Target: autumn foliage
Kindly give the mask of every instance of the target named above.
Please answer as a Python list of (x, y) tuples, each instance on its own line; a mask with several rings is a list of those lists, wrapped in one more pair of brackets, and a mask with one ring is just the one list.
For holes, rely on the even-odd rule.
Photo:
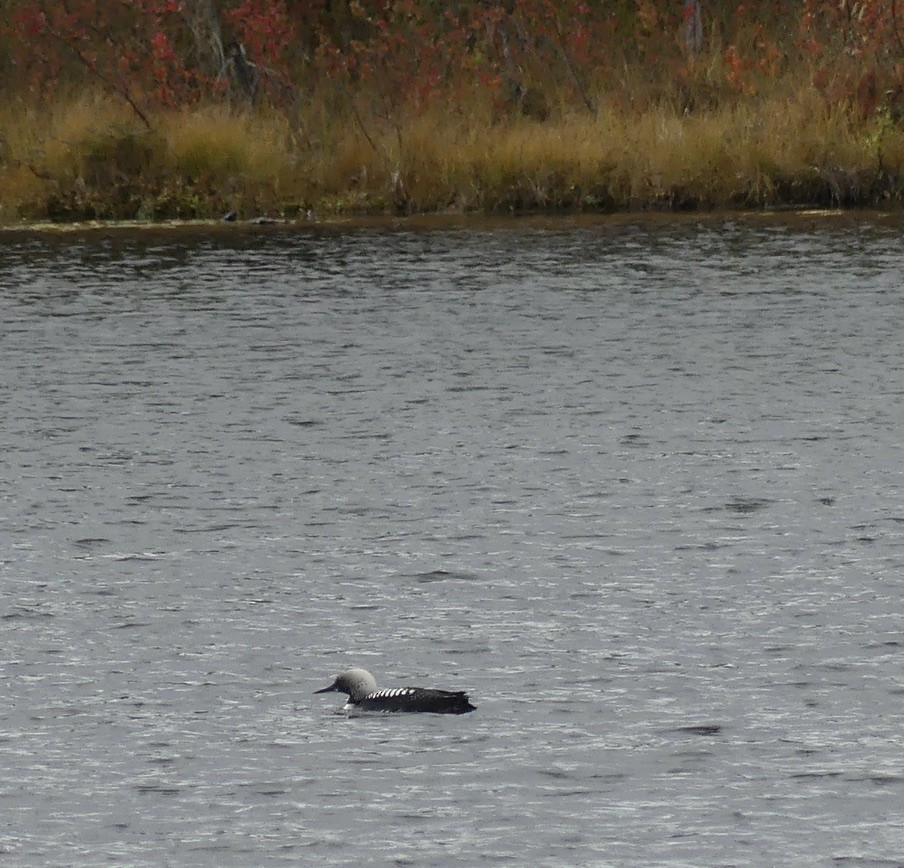
[[(360, 143), (369, 157), (349, 156), (346, 169), (360, 187), (380, 174), (386, 201), (412, 207), (412, 174), (404, 162), (432, 114), (465, 140), (513, 122), (560, 125), (609, 114), (623, 122), (664, 111), (678, 118), (694, 118), (796, 93), (809, 108), (830, 115), (842, 110), (848, 123), (865, 123), (863, 137), (873, 136), (880, 171), (889, 174), (882, 150), (904, 124), (904, 0), (536, 0), (463, 0), (446, 4), (429, 0), (0, 0), (0, 57), (6, 102), (23, 110), (93, 95), (117, 105), (156, 145), (175, 112), (266, 113), (284, 146), (304, 155), (326, 146), (341, 160), (326, 130), (339, 117), (346, 135)], [(19, 157), (18, 162), (40, 177), (41, 167)], [(198, 187), (198, 173), (177, 183)], [(0, 158), (13, 147), (0, 136)]]
[[(438, 99), (465, 101), (474, 88), (488, 88), (500, 102), (521, 98), (532, 88), (550, 98), (591, 106), (598, 97), (635, 102), (637, 82), (624, 70), (635, 66), (648, 83), (692, 80), (700, 46), (687, 39), (687, 16), (698, 13), (708, 56), (715, 48), (721, 60), (723, 84), (738, 94), (754, 92), (792, 63), (807, 61), (816, 83), (833, 91), (828, 96), (859, 101), (864, 111), (875, 110), (884, 92), (904, 86), (904, 1), (896, 0), (762, 0), (747, 2), (664, 0), (558, 0), (438, 3), (428, 0), (162, 0), (7, 0), (0, 30), (10, 87), (46, 98), (66, 87), (100, 87), (133, 101), (137, 111), (204, 100), (249, 97), (288, 106), (325, 82), (354, 90), (367, 89), (395, 107), (422, 110)], [(238, 45), (252, 79), (242, 84), (232, 52)]]

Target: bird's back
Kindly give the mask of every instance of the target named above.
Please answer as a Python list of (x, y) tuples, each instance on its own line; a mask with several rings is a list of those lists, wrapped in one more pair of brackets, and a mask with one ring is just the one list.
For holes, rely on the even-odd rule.
[(410, 687), (375, 691), (355, 703), (355, 708), (363, 711), (386, 712), (418, 712), (456, 714), (462, 714), (474, 711), (476, 707), (470, 703), (467, 693), (460, 691), (448, 691), (436, 689)]

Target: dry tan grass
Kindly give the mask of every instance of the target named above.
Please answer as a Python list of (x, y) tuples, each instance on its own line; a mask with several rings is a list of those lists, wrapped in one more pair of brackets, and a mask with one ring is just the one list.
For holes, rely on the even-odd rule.
[(203, 178), (218, 182), (241, 176), (253, 178), (281, 178), (294, 162), (290, 132), (284, 118), (276, 113), (256, 115), (217, 106), (204, 106), (163, 115), (157, 129), (166, 143), (166, 164), (171, 171), (186, 178)]
[(725, 98), (725, 82), (703, 67), (718, 97), (690, 110), (679, 90), (644, 107), (618, 105), (598, 94), (596, 111), (566, 107), (561, 99), (546, 122), (515, 115), (501, 119), (489, 95), (477, 93), (465, 112), (452, 104), (411, 116), (388, 116), (377, 100), (328, 91), (316, 95), (293, 117), (265, 108), (251, 113), (214, 105), (154, 114), (149, 132), (127, 108), (104, 97), (85, 95), (42, 109), (8, 105), (0, 110), (0, 216), (7, 221), (22, 215), (129, 217), (216, 216), (233, 207), (247, 215), (313, 208), (324, 212), (480, 210), (484, 211), (670, 209), (819, 204), (862, 205), (901, 200), (904, 195), (904, 128), (886, 112), (865, 119), (845, 106), (833, 106), (810, 85), (785, 78), (766, 93), (736, 100)]

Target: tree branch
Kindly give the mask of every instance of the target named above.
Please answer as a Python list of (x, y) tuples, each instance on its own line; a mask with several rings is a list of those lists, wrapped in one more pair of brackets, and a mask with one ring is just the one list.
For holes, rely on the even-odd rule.
[(126, 85), (118, 85), (98, 69), (77, 47), (72, 40), (54, 28), (48, 28), (48, 33), (55, 39), (70, 50), (82, 65), (103, 84), (107, 91), (118, 95), (130, 106), (136, 115), (149, 131), (153, 131), (153, 127), (146, 115), (133, 99)]

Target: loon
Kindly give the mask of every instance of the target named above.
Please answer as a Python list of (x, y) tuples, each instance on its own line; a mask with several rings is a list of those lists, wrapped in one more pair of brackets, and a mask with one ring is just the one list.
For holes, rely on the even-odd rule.
[(378, 690), (376, 680), (368, 671), (358, 668), (352, 668), (337, 676), (331, 686), (315, 691), (315, 693), (340, 692), (347, 694), (349, 698), (344, 710), (349, 713), (362, 711), (377, 712), (419, 712), (449, 714), (466, 714), (476, 709), (465, 692), (412, 687)]

